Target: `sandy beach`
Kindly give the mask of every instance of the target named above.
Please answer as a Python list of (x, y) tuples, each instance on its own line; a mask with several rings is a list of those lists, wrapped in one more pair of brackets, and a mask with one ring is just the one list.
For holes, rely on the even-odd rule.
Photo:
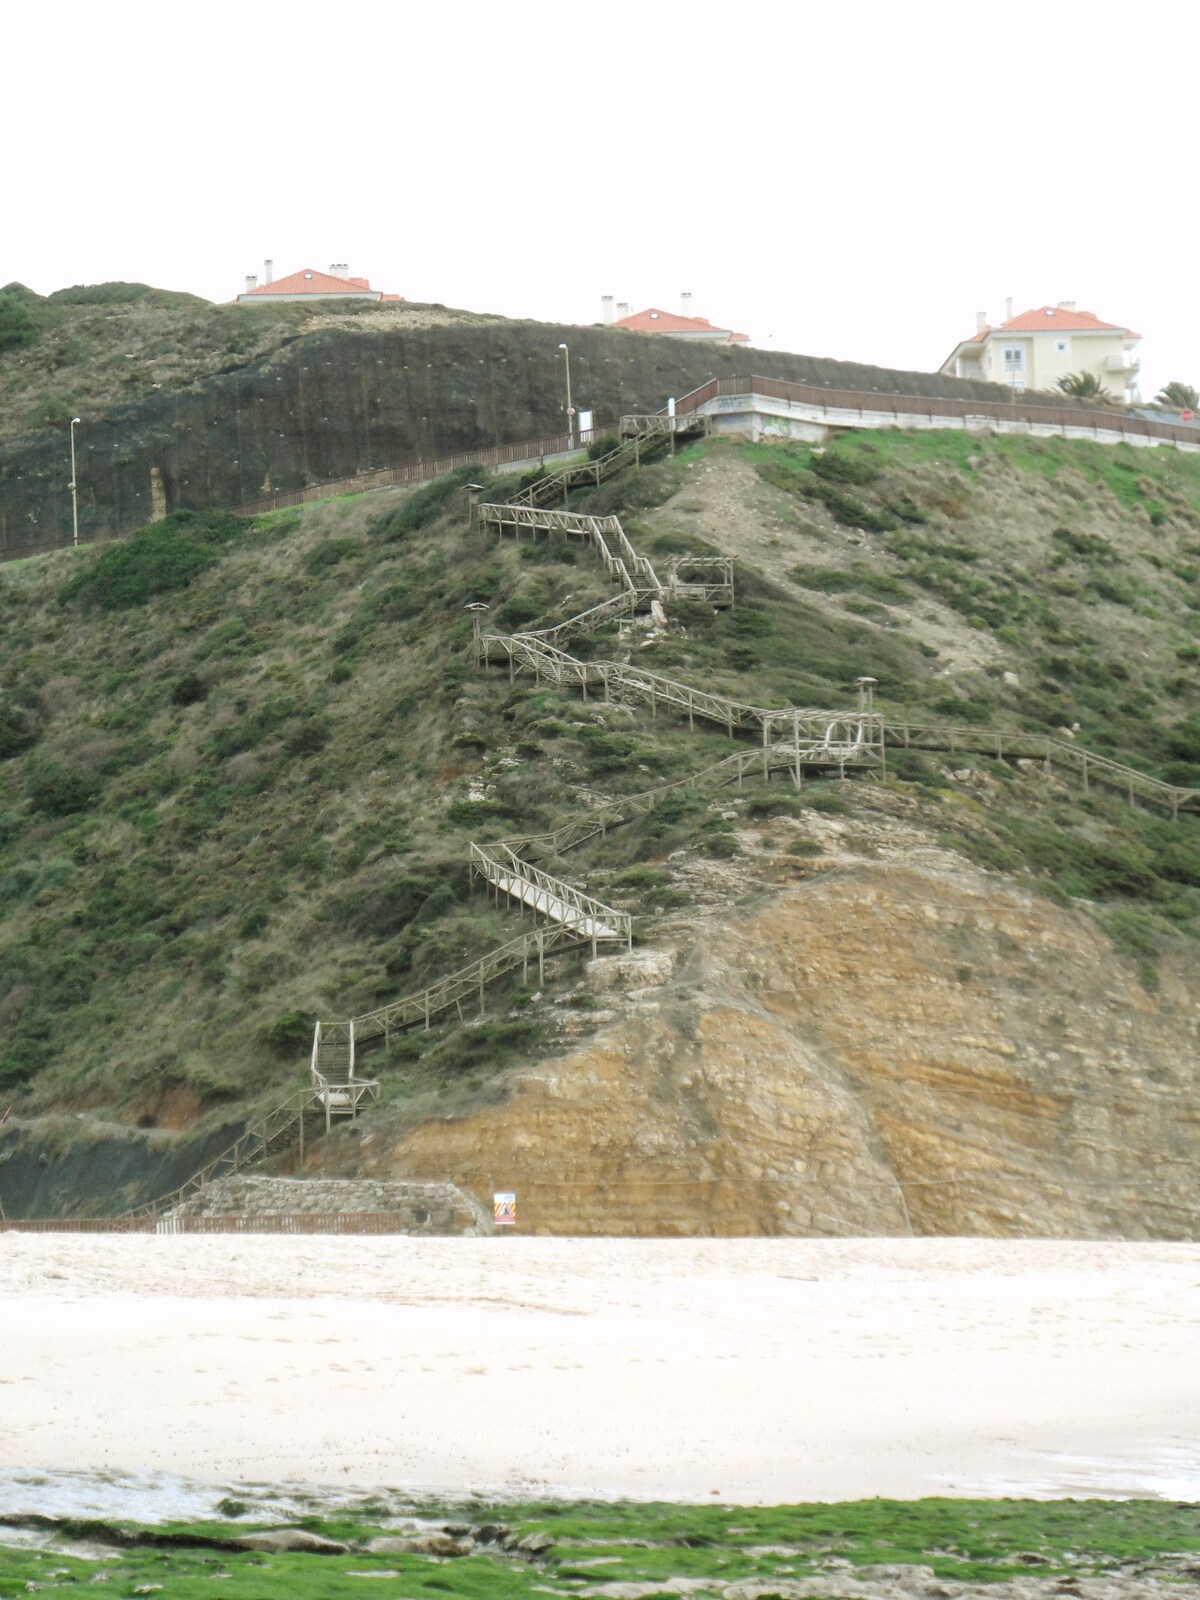
[(1129, 1495), (1200, 1499), (1200, 1245), (952, 1240), (692, 1241), (20, 1235), (0, 1234), (0, 1484), (36, 1510), (36, 1473), (178, 1474), (207, 1483), (300, 1483), (365, 1492), (379, 1485), (416, 1494), (579, 1495), (752, 1503), (934, 1494)]

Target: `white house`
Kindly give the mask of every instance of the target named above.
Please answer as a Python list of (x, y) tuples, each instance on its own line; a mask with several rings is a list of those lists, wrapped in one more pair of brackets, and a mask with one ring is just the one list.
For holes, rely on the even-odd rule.
[(958, 344), (938, 370), (944, 374), (999, 383), (1015, 390), (1055, 391), (1062, 376), (1087, 372), (1094, 375), (1115, 400), (1129, 404), (1139, 399), (1137, 386), (1138, 358), (1134, 352), (1141, 336), (1122, 326), (1103, 322), (1091, 312), (1078, 310), (1074, 302), (1066, 301), (1013, 315), (1009, 301), (1007, 319), (996, 328), (989, 326), (985, 312), (978, 312), (976, 334)]

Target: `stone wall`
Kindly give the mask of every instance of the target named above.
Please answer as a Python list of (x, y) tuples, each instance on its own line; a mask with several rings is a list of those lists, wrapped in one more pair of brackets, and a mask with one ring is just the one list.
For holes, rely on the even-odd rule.
[(492, 1232), (491, 1215), (473, 1195), (448, 1182), (315, 1179), (239, 1174), (212, 1182), (169, 1215), (210, 1216), (325, 1215), (350, 1212), (398, 1212), (405, 1221), (399, 1231), (415, 1235), (480, 1235)]

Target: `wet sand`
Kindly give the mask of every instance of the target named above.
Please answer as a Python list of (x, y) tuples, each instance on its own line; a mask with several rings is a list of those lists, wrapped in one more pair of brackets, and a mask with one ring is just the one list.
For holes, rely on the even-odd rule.
[[(750, 1503), (939, 1494), (1147, 1494), (1200, 1499), (1200, 1246), (934, 1240), (692, 1241), (19, 1235), (0, 1234), (0, 1479), (7, 1504), (14, 1474), (178, 1474), (205, 1482), (302, 1483), (365, 1492), (379, 1485), (414, 1494), (579, 1495)], [(22, 1509), (36, 1509), (37, 1485), (25, 1487)]]

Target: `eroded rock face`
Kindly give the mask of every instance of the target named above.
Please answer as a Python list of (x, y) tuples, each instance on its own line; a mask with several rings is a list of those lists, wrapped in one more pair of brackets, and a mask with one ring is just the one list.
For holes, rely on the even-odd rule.
[(489, 1197), (493, 1187), (516, 1189), (522, 1230), (571, 1233), (881, 1233), (1186, 1237), (1200, 1227), (1200, 1202), (1191, 1175), (1200, 1147), (1197, 1016), (1183, 970), (1164, 966), (1160, 991), (1152, 996), (1089, 918), (974, 870), (863, 863), (825, 873), (703, 927), (672, 979), (641, 990), (615, 971), (613, 987), (632, 988), (618, 1020), (569, 1054), (511, 1073), (504, 1101), (466, 1117), (424, 1123), (390, 1145), (380, 1137), (370, 1163), (375, 1172), (445, 1178)]

